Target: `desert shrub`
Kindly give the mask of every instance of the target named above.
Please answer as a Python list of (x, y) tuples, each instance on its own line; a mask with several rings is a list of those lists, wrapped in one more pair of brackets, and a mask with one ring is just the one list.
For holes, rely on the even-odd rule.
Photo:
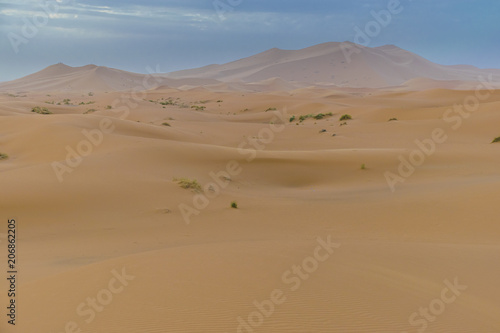
[(107, 105), (105, 108), (105, 109), (109, 109), (107, 110), (112, 109), (112, 106), (111, 105)]
[(89, 92), (88, 95), (89, 96), (94, 96), (94, 93), (93, 92)]
[(65, 105), (69, 105), (71, 100), (69, 99), (64, 99), (63, 102)]
[(173, 100), (169, 99), (164, 101), (159, 102), (159, 104), (164, 105), (176, 105), (176, 104)]
[(389, 121), (396, 121), (399, 119), (395, 118), (390, 118)]
[(500, 137), (495, 138), (492, 142), (492, 143), (496, 143), (500, 142)]
[(274, 107), (271, 107), (267, 109), (266, 108), (265, 112), (271, 111), (275, 111), (278, 109)]
[(40, 114), (52, 114), (52, 112), (50, 112), (47, 108), (43, 107), (36, 106), (32, 108), (31, 112), (34, 112)]
[(162, 123), (163, 126), (166, 126), (171, 127), (171, 125), (167, 122)]
[(236, 201), (232, 201), (231, 204), (231, 208), (237, 209), (238, 207), (238, 206)]
[(330, 112), (330, 113), (323, 114), (323, 113), (316, 114), (312, 114), (302, 115), (299, 117), (299, 121), (302, 122), (309, 118), (312, 118), (316, 120), (320, 120), (323, 119), (328, 116), (332, 116), (334, 114)]
[(361, 166), (361, 170), (366, 170), (366, 166), (364, 162)]
[(84, 114), (92, 113), (98, 111), (95, 109), (88, 109)]
[(294, 114), (291, 118), (290, 116), (289, 122), (293, 122), (296, 118)]
[(3, 160), (8, 159), (9, 156), (7, 154), (1, 153), (0, 154), (0, 160)]
[(192, 180), (185, 178), (182, 178), (178, 179), (174, 179), (179, 185), (181, 188), (186, 189), (190, 189), (195, 192), (202, 192), (202, 188), (200, 184), (195, 180), (196, 179)]
[(202, 111), (206, 109), (206, 106), (200, 106), (194, 105), (190, 107), (194, 109), (197, 111)]
[(352, 119), (352, 116), (348, 114), (345, 114), (341, 116), (339, 120), (339, 121), (350, 120)]

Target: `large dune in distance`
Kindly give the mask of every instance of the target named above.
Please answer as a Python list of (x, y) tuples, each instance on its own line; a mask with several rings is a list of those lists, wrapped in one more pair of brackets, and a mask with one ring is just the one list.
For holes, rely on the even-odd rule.
[[(253, 56), (225, 64), (208, 66), (199, 68), (174, 72), (167, 74), (173, 78), (210, 78), (225, 81), (241, 80), (247, 82), (260, 81), (279, 76), (282, 80), (315, 83), (331, 83), (339, 86), (362, 87), (370, 87), (374, 88), (400, 85), (406, 81), (421, 77), (437, 80), (450, 80), (477, 81), (479, 76), (484, 76), (492, 73), (498, 78), (500, 70), (482, 70), (472, 66), (445, 66), (434, 63), (415, 54), (392, 45), (371, 48), (349, 43), (336, 43), (332, 42), (313, 46), (299, 50), (284, 50), (275, 48)], [(341, 47), (351, 50), (355, 50), (348, 59)]]
[[(0, 85), (0, 210), (3, 221), (14, 217), (18, 224), (19, 286), (17, 327), (0, 321), (0, 333), (59, 333), (63, 332), (100, 333), (207, 333), (282, 333), (404, 333), (487, 333), (500, 332), (499, 246), (500, 230), (498, 203), (500, 144), (491, 142), (500, 135), (500, 91), (495, 82), (484, 84), (475, 75), (489, 77), (489, 72), (469, 67), (436, 65), (393, 46), (362, 50), (348, 66), (338, 55), (339, 44), (326, 44), (299, 51), (274, 50), (230, 64), (159, 76), (166, 80), (150, 89), (143, 85), (144, 75), (97, 66), (71, 67), (59, 64), (26, 77)], [(180, 179), (196, 180), (202, 189), (181, 187)], [(0, 304), (7, 305), (7, 281), (2, 278)], [(6, 253), (5, 226), (0, 233), (0, 245)], [(49, 115), (31, 112), (35, 106), (48, 109)], [(353, 119), (339, 120), (346, 113)]]
[(93, 65), (88, 65), (80, 67), (73, 67), (60, 63), (48, 67), (38, 72), (16, 80), (0, 83), (0, 91), (24, 92), (31, 91), (64, 91), (68, 92), (81, 91), (119, 91), (142, 90), (149, 89), (150, 87), (165, 86), (178, 87), (188, 85), (198, 86), (206, 84), (217, 84), (218, 80), (206, 79), (170, 79), (162, 75), (150, 75), (134, 73), (106, 67)]

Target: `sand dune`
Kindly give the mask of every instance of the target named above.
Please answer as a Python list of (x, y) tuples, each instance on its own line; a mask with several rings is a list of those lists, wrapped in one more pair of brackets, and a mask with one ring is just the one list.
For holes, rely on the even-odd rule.
[[(128, 72), (116, 69), (93, 65), (78, 67), (72, 67), (62, 64), (50, 66), (38, 72), (16, 80), (0, 83), (0, 91), (12, 93), (22, 93), (32, 91), (72, 92), (77, 91), (84, 93), (92, 91), (108, 92), (133, 90), (140, 91), (155, 89), (178, 88), (182, 90), (191, 90), (202, 86), (213, 91), (286, 92), (311, 86), (327, 89), (350, 88), (375, 88), (417, 90), (436, 88), (471, 90), (484, 81), (488, 81), (496, 89), (500, 88), (500, 69), (480, 69), (473, 66), (458, 65), (452, 66), (439, 65), (410, 52), (392, 45), (371, 48), (349, 43), (326, 43), (299, 50), (290, 50), (272, 49), (256, 55), (221, 65), (211, 65), (200, 68), (179, 71), (165, 74), (159, 73), (148, 75)], [(346, 50), (351, 50), (350, 54), (346, 58)]]
[(0, 91), (5, 91), (17, 93), (42, 91), (59, 92), (71, 92), (80, 91), (84, 93), (93, 92), (144, 90), (152, 89), (160, 87), (178, 87), (186, 85), (193, 85), (198, 86), (206, 84), (216, 84), (218, 81), (210, 79), (170, 79), (162, 75), (149, 75), (134, 73), (106, 67), (93, 65), (89, 65), (80, 67), (71, 67), (61, 63), (50, 66), (38, 72), (16, 80), (5, 82), (0, 84)]
[[(475, 81), (409, 78), (402, 69), (397, 86), (391, 73), (372, 77), (372, 83), (394, 85), (385, 89), (290, 82), (294, 76), (275, 78), (289, 63), (299, 69), (309, 61), (322, 63), (338, 45), (326, 44), (303, 51), (274, 50), (229, 66), (219, 77), (211, 77), (217, 66), (193, 72), (202, 78), (188, 79), (186, 74), (137, 95), (126, 91), (144, 79), (142, 75), (94, 66), (74, 68), (59, 64), (17, 81), (6, 83), (0, 96), (0, 153), (9, 157), (0, 159), (0, 209), (4, 220), (16, 218), (19, 228), (18, 324), (14, 327), (1, 320), (0, 332), (168, 332), (422, 332), (499, 333), (500, 292), (497, 286), (500, 227), (498, 221), (499, 145), (490, 142), (500, 135), (500, 90), (483, 88), (478, 94)], [(386, 57), (399, 57), (401, 67), (409, 53), (393, 47), (366, 49), (359, 59), (374, 56), (383, 64)], [(204, 191), (195, 193), (178, 185), (180, 177), (198, 181)], [(454, 66), (446, 69), (454, 73), (476, 73), (476, 68)], [(269, 69), (269, 79), (261, 72), (270, 59), (278, 64)], [(41, 115), (30, 111), (36, 106), (47, 108), (52, 114)], [(387, 182), (387, 171), (404, 179), (391, 184)], [(1, 292), (0, 304), (7, 304), (7, 293)], [(465, 103), (480, 97), (478, 107)], [(6, 237), (1, 231), (0, 242), (4, 249)], [(339, 120), (344, 113), (352, 116), (351, 120)], [(185, 213), (188, 206), (198, 213)], [(229, 207), (236, 200), (238, 209)], [(7, 291), (6, 280), (0, 286)], [(453, 105), (463, 105), (459, 112)]]
[[(433, 63), (415, 54), (392, 45), (370, 48), (361, 46), (351, 43), (332, 43), (317, 45), (299, 50), (290, 50), (272, 49), (259, 54), (222, 65), (212, 65), (195, 69), (174, 72), (167, 74), (173, 78), (210, 78), (228, 82), (239, 80), (250, 82), (266, 80), (273, 77), (278, 77), (287, 81), (306, 82), (318, 84), (323, 83), (331, 83), (339, 86), (360, 87), (384, 87), (400, 85), (409, 80), (421, 77), (437, 80), (477, 81), (479, 76), (494, 74), (497, 79), (500, 74), (500, 70), (483, 70), (470, 66), (446, 66)], [(353, 55), (346, 58), (346, 53)]]

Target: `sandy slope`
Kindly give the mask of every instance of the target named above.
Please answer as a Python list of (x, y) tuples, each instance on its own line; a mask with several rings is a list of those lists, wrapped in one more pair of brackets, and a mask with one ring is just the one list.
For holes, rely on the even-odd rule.
[[(289, 92), (280, 91), (283, 81), (260, 82), (263, 92), (233, 91), (238, 88), (153, 89), (138, 100), (123, 97), (123, 92), (95, 92), (94, 97), (80, 92), (27, 92), (16, 97), (0, 95), (0, 152), (10, 156), (0, 162), (2, 220), (15, 216), (19, 225), (19, 315), (17, 328), (8, 327), (2, 313), (1, 332), (73, 332), (148, 332), (414, 332), (428, 324), (424, 332), (500, 332), (500, 293), (497, 287), (500, 226), (498, 222), (499, 146), (489, 143), (500, 134), (500, 91), (496, 91), (455, 130), (442, 116), (453, 104), (461, 103), (475, 92), (434, 89), (414, 91), (302, 88)], [(220, 192), (205, 191), (210, 203), (186, 224), (179, 205), (191, 205), (196, 193), (180, 188), (173, 178), (195, 178), (203, 185), (214, 181), (209, 174), (224, 171), (232, 160), (242, 168)], [(400, 155), (407, 157), (417, 146), (414, 141), (428, 139), (435, 128), (442, 128), (448, 139), (392, 193), (383, 174), (387, 171), (397, 173)], [(75, 149), (86, 139), (82, 131), (96, 131), (104, 119), (114, 127), (60, 183), (51, 164), (65, 162), (68, 147)], [(421, 308), (438, 305), (445, 288), (456, 280), (467, 289), (443, 295), (454, 300), (428, 322), (417, 316), (413, 327), (408, 319)], [(276, 290), (281, 291), (279, 304), (264, 309), (261, 324), (254, 303), (268, 301)], [(289, 122), (289, 117), (330, 112), (332, 117)], [(87, 297), (110, 301), (90, 316)], [(318, 237), (341, 245), (318, 253)], [(123, 271), (129, 276), (119, 293), (106, 291), (120, 286), (115, 274)], [(54, 114), (40, 116), (29, 111), (35, 105), (48, 107)], [(260, 142), (254, 157), (251, 142), (260, 135), (273, 134)], [(293, 266), (305, 263), (310, 272), (293, 273)], [(240, 321), (249, 318), (258, 324), (245, 330)], [(348, 113), (354, 118), (340, 127), (339, 116)], [(315, 252), (324, 260), (314, 267)], [(6, 305), (6, 294), (2, 291), (0, 301)], [(169, 99), (177, 105), (158, 104)], [(229, 208), (234, 199), (240, 208)], [(70, 98), (70, 105), (56, 103)]]

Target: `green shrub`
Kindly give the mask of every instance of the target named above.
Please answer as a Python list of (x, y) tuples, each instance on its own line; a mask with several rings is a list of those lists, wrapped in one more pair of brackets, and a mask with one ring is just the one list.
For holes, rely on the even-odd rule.
[(492, 143), (496, 143), (500, 142), (500, 137), (495, 138), (492, 142)]
[(0, 154), (0, 160), (3, 160), (8, 159), (9, 156), (7, 154), (1, 153)]
[(175, 181), (179, 184), (181, 188), (186, 189), (190, 189), (195, 192), (202, 192), (202, 188), (200, 184), (196, 181), (198, 180), (192, 180), (185, 178), (175, 179), (174, 177), (174, 181)]
[(366, 170), (366, 165), (363, 163), (361, 166), (361, 170)]
[(352, 116), (348, 114), (345, 114), (341, 116), (339, 120), (339, 121), (350, 120), (352, 119)]
[(275, 111), (278, 110), (274, 107), (272, 107), (267, 109), (266, 108), (265, 112), (271, 111)]
[(232, 201), (231, 204), (231, 208), (237, 209), (238, 207), (238, 206), (236, 201)]
[(395, 118), (390, 118), (389, 121), (396, 121), (399, 119)]
[(302, 122), (309, 118), (312, 118), (316, 120), (320, 120), (323, 119), (328, 116), (332, 116), (334, 114), (330, 112), (330, 113), (323, 114), (323, 113), (316, 114), (312, 114), (302, 115), (299, 117), (299, 121)]
[(173, 100), (169, 99), (161, 102), (159, 102), (159, 104), (164, 105), (176, 105), (176, 104)]
[(202, 111), (206, 109), (206, 106), (200, 106), (194, 105), (190, 107), (194, 109), (197, 111)]
[(290, 117), (289, 122), (292, 122), (297, 118), (293, 115), (294, 116)]
[(109, 109), (107, 110), (112, 109), (112, 106), (111, 105), (107, 105), (105, 108), (105, 109)]
[(50, 112), (47, 108), (43, 107), (36, 106), (32, 108), (31, 112), (34, 112), (40, 114), (44, 114), (44, 115), (48, 114), (52, 114), (52, 112)]
[(167, 122), (162, 123), (163, 126), (166, 126), (171, 127), (171, 125)]

